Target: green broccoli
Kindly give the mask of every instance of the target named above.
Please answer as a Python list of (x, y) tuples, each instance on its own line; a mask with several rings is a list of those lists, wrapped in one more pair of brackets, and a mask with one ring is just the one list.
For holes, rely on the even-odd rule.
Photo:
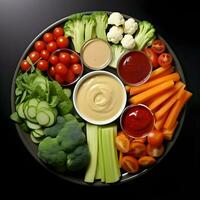
[(58, 142), (64, 151), (68, 153), (68, 152), (72, 152), (77, 146), (81, 145), (86, 142), (86, 138), (80, 127), (78, 122), (74, 121), (68, 121), (70, 122), (66, 122), (64, 126), (59, 132), (57, 136), (57, 138)]
[(88, 165), (90, 158), (89, 150), (87, 145), (85, 144), (80, 146), (79, 146), (71, 153), (67, 155), (67, 160), (66, 165), (68, 170), (73, 171), (79, 170), (84, 168)]
[(38, 149), (38, 157), (44, 162), (50, 165), (58, 171), (60, 172), (64, 172), (66, 170), (66, 166), (67, 156), (65, 152), (63, 151), (61, 147), (58, 143), (57, 138), (46, 137), (45, 139), (40, 142)]
[(95, 12), (91, 15), (95, 18), (96, 22), (96, 32), (97, 38), (103, 39), (103, 40), (107, 41), (106, 30), (108, 23), (108, 16), (106, 12), (98, 11), (96, 12)]
[(155, 29), (151, 23), (147, 21), (142, 21), (140, 22), (139, 23), (139, 29), (137, 33), (136, 32), (135, 41), (135, 45), (136, 43), (135, 48), (137, 50), (142, 50), (145, 46), (150, 44), (153, 38), (154, 40), (155, 36)]
[(83, 20), (82, 19), (82, 14), (74, 14), (70, 16), (64, 26), (64, 31), (66, 36), (68, 36), (72, 38), (72, 41), (76, 51), (79, 53), (80, 53), (81, 48), (85, 40), (84, 41), (85, 28), (85, 24)]

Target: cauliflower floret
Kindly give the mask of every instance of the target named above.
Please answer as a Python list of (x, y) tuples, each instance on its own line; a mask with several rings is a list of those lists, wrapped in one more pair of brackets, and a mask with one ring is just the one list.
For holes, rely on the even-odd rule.
[(124, 28), (124, 33), (126, 33), (132, 35), (135, 33), (138, 28), (138, 24), (133, 18), (129, 18), (129, 19), (125, 21)]
[(118, 12), (114, 12), (109, 16), (108, 20), (108, 24), (119, 26), (124, 24), (125, 21), (123, 16)]
[(126, 34), (121, 41), (122, 46), (126, 49), (133, 49), (135, 45), (135, 41), (132, 35), (128, 34)]
[(108, 41), (113, 43), (116, 44), (120, 42), (123, 37), (123, 31), (122, 27), (113, 26), (113, 28), (112, 26), (107, 34), (107, 37)]

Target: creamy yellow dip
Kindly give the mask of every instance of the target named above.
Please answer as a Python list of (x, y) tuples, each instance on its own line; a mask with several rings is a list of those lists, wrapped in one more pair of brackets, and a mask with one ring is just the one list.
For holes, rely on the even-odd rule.
[(99, 121), (103, 121), (111, 119), (114, 116), (119, 112), (123, 105), (125, 100), (125, 94), (123, 86), (113, 77), (108, 74), (99, 74), (87, 78), (80, 86), (77, 92), (76, 103), (79, 110), (84, 116), (92, 120)]

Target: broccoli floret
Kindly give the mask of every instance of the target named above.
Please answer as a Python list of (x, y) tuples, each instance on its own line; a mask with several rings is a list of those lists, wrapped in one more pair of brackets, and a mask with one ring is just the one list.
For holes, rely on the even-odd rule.
[(85, 136), (80, 127), (78, 122), (74, 121), (68, 121), (70, 122), (66, 122), (64, 126), (59, 132), (57, 136), (58, 142), (64, 151), (68, 153), (68, 152), (72, 152), (76, 147), (83, 144), (86, 140)]
[(64, 26), (64, 31), (66, 36), (68, 36), (72, 38), (72, 41), (76, 51), (79, 53), (80, 53), (81, 48), (85, 40), (84, 41), (85, 28), (85, 24), (83, 19), (82, 21), (82, 14), (75, 14), (70, 16)]
[(67, 155), (67, 160), (66, 165), (68, 170), (73, 171), (79, 170), (84, 168), (88, 165), (90, 158), (89, 150), (87, 145), (85, 144), (80, 146), (79, 146), (71, 153)]
[(96, 22), (96, 30), (97, 38), (103, 39), (103, 40), (107, 41), (106, 33), (106, 29), (108, 24), (108, 16), (106, 12), (98, 11), (96, 12), (95, 12), (91, 15), (95, 18)]
[(50, 165), (56, 169), (56, 170), (60, 172), (64, 172), (66, 168), (65, 164), (66, 164), (67, 159), (67, 155), (66, 154), (62, 149), (60, 145), (58, 143), (57, 138), (46, 137), (43, 141), (40, 142), (38, 149), (38, 157), (44, 162)]
[(152, 41), (153, 38), (155, 38), (155, 29), (151, 23), (147, 21), (142, 21), (140, 22), (139, 23), (139, 29), (137, 33), (136, 32), (135, 41), (135, 45), (136, 43), (135, 49), (140, 50), (141, 50), (146, 46), (144, 45), (149, 45), (149, 42)]

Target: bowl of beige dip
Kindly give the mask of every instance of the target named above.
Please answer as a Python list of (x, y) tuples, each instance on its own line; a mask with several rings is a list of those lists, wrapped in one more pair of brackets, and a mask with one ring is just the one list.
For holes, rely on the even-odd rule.
[(77, 83), (74, 89), (73, 94), (73, 101), (75, 109), (80, 116), (86, 121), (93, 124), (99, 125), (103, 125), (108, 124), (116, 120), (120, 116), (124, 109), (126, 105), (127, 99), (126, 91), (124, 85), (118, 77), (111, 73), (106, 71), (93, 71), (83, 76)]

